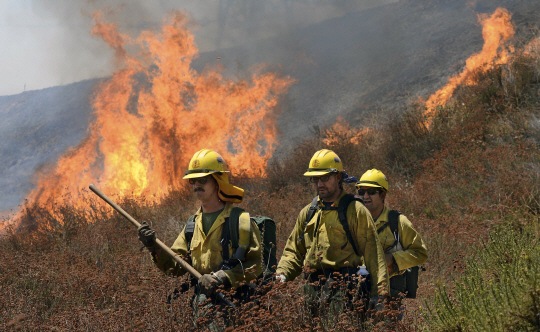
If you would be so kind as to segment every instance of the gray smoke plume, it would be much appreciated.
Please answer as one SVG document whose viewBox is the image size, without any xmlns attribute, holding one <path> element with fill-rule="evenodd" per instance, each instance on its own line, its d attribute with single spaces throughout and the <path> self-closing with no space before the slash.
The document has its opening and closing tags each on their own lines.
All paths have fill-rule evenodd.
<svg viewBox="0 0 540 332">
<path fill-rule="evenodd" d="M 0 42 L 5 50 L 0 55 L 0 78 L 0 95 L 6 95 L 53 86 L 61 85 L 92 78 L 107 76 L 113 71 L 112 52 L 102 41 L 91 36 L 90 29 L 92 22 L 91 13 L 97 10 L 104 10 L 111 21 L 117 23 L 121 31 L 135 35 L 142 30 L 159 27 L 166 13 L 173 9 L 184 10 L 191 14 L 198 26 L 194 31 L 197 44 L 201 52 L 230 47 L 280 35 L 285 36 L 291 31 L 331 18 L 340 16 L 349 11 L 355 11 L 396 1 L 397 0 L 329 1 L 287 0 L 219 0 L 189 1 L 167 0 L 152 1 L 134 0 L 91 0 L 83 1 L 61 0 L 9 0 L 0 2 Z"/>
</svg>

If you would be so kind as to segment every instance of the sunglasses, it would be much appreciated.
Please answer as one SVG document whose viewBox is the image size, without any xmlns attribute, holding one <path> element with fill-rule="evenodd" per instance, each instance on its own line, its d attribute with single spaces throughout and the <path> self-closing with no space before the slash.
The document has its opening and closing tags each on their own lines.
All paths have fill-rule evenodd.
<svg viewBox="0 0 540 332">
<path fill-rule="evenodd" d="M 319 182 L 319 180 L 323 182 L 327 182 L 329 179 L 333 174 L 328 174 L 318 177 L 310 177 L 310 182 L 314 183 L 315 184 Z"/>
<path fill-rule="evenodd" d="M 203 185 L 207 183 L 209 179 L 206 175 L 205 177 L 197 178 L 193 178 L 189 179 L 189 183 L 192 185 L 193 185 L 197 182 L 199 182 L 199 184 Z"/>
<path fill-rule="evenodd" d="M 358 193 L 360 196 L 364 196 L 367 191 L 367 193 L 370 197 L 371 196 L 375 195 L 381 191 L 381 190 L 376 188 L 372 188 L 370 189 L 358 189 Z"/>
</svg>

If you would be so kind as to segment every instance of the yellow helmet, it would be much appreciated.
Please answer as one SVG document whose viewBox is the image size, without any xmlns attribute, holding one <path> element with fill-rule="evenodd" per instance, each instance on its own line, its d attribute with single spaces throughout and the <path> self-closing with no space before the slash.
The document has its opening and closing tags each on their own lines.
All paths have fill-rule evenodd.
<svg viewBox="0 0 540 332">
<path fill-rule="evenodd" d="M 321 176 L 333 172 L 343 172 L 343 166 L 341 160 L 336 153 L 330 150 L 324 149 L 316 152 L 313 156 L 310 161 L 308 170 L 304 174 L 304 176 Z"/>
<path fill-rule="evenodd" d="M 203 177 L 209 175 L 213 173 L 228 173 L 227 166 L 224 160 L 221 155 L 213 150 L 209 149 L 202 149 L 194 154 L 189 164 L 189 169 L 185 173 L 184 179 L 196 178 Z"/>
<path fill-rule="evenodd" d="M 244 190 L 229 183 L 227 166 L 220 154 L 210 149 L 202 149 L 194 154 L 189 164 L 189 169 L 185 173 L 184 179 L 197 178 L 211 175 L 216 181 L 219 188 L 218 195 L 221 200 L 236 203 L 242 202 L 244 195 Z"/>
<path fill-rule="evenodd" d="M 389 191 L 389 187 L 387 179 L 385 175 L 380 171 L 376 169 L 371 169 L 364 173 L 358 182 L 356 183 L 356 187 L 359 188 L 362 186 L 373 187 L 381 187 L 387 192 Z"/>
</svg>

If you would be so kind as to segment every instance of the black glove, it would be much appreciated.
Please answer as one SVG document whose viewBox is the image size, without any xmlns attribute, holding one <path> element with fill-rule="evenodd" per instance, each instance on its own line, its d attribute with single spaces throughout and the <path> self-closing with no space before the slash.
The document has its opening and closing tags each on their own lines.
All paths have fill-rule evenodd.
<svg viewBox="0 0 540 332">
<path fill-rule="evenodd" d="M 138 231 L 138 235 L 141 242 L 148 248 L 152 248 L 156 246 L 156 239 L 155 232 L 156 231 L 151 228 L 150 227 L 146 221 L 143 221 L 137 231 Z"/>
</svg>

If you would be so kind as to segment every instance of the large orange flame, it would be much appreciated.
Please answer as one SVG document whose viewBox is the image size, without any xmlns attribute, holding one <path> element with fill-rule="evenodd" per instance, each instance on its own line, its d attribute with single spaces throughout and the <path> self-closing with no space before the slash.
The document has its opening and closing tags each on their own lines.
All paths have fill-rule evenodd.
<svg viewBox="0 0 540 332">
<path fill-rule="evenodd" d="M 504 44 L 514 36 L 515 32 L 515 28 L 511 21 L 511 13 L 507 10 L 503 8 L 497 8 L 495 12 L 490 16 L 486 14 L 479 14 L 478 19 L 483 28 L 482 33 L 484 41 L 482 52 L 473 55 L 467 59 L 465 69 L 458 75 L 451 77 L 446 85 L 430 96 L 426 103 L 426 114 L 429 124 L 437 106 L 444 106 L 455 90 L 459 85 L 475 83 L 470 80 L 470 74 L 474 71 L 480 68 L 489 69 L 495 64 L 502 64 L 508 62 L 508 50 L 504 48 Z M 514 51 L 511 47 L 509 51 Z"/>
<path fill-rule="evenodd" d="M 115 24 L 104 22 L 102 13 L 96 13 L 92 34 L 100 37 L 114 49 L 119 68 L 112 76 L 97 87 L 92 103 L 95 113 L 95 120 L 90 127 L 88 137 L 79 145 L 61 157 L 53 170 L 39 177 L 35 189 L 28 196 L 28 203 L 47 207 L 70 198 L 73 205 L 80 201 L 81 189 L 96 181 L 107 194 L 119 196 L 144 194 L 158 199 L 173 189 L 177 189 L 184 183 L 181 179 L 192 155 L 201 148 L 211 148 L 221 153 L 234 173 L 257 177 L 265 176 L 267 161 L 272 155 L 277 143 L 277 106 L 279 97 L 285 93 L 293 80 L 274 73 L 255 70 L 249 79 L 241 80 L 224 79 L 221 68 L 206 68 L 201 74 L 190 67 L 198 53 L 193 36 L 188 29 L 186 16 L 180 12 L 173 12 L 167 18 L 159 32 L 144 31 L 135 39 L 119 33 Z"/>
</svg>

